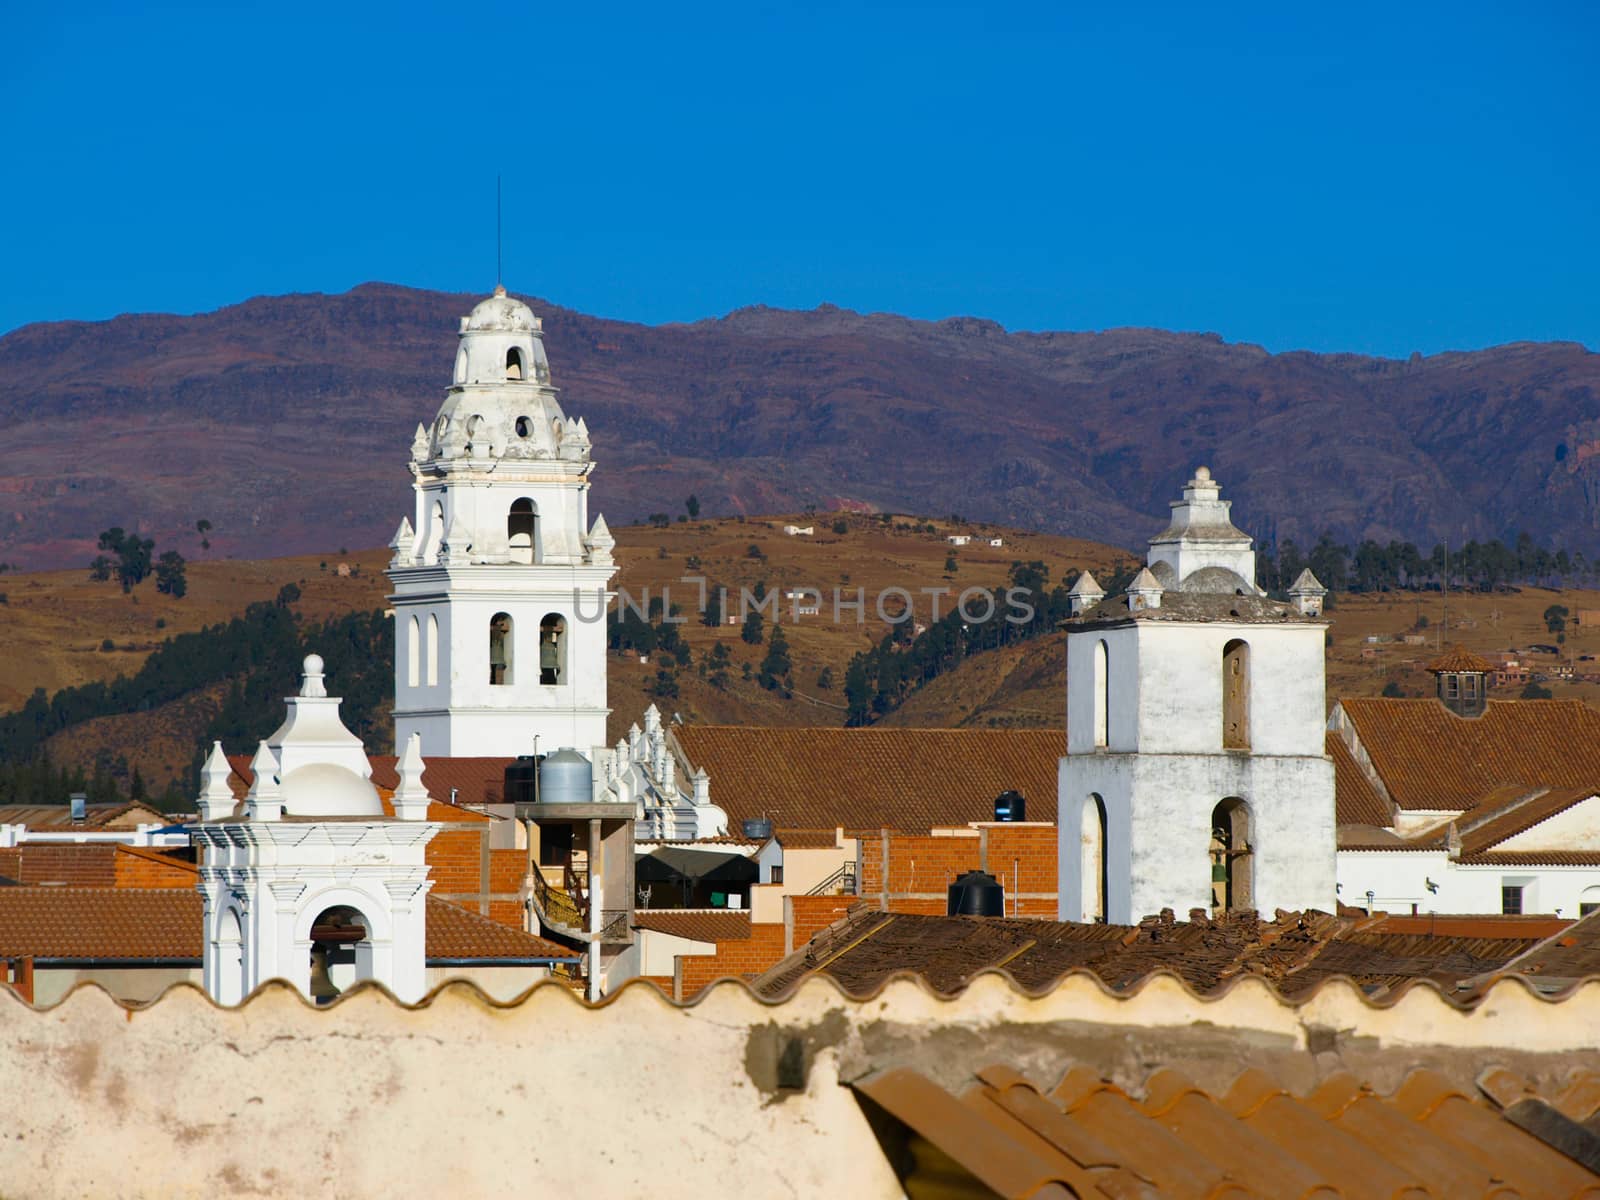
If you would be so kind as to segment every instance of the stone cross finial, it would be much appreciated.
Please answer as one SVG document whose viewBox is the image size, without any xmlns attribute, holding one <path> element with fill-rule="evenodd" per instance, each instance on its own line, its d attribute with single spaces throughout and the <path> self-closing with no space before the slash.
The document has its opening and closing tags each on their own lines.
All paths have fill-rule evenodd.
<svg viewBox="0 0 1600 1200">
<path fill-rule="evenodd" d="M 237 803 L 233 791 L 228 782 L 231 770 L 223 751 L 221 741 L 216 741 L 202 769 L 201 776 L 201 790 L 198 799 L 198 812 L 201 821 L 214 821 L 226 819 L 232 815 Z"/>
<path fill-rule="evenodd" d="M 328 694 L 324 682 L 323 672 L 324 662 L 318 654 L 310 654 L 303 661 L 303 679 L 299 694 L 303 698 L 326 698 Z"/>
</svg>

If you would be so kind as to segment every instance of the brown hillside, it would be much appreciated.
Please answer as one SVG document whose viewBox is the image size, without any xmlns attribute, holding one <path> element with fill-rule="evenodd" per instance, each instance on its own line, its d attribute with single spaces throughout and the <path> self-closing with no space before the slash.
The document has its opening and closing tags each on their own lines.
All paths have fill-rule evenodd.
<svg viewBox="0 0 1600 1200">
<path fill-rule="evenodd" d="M 1600 357 L 1572 343 L 1521 344 L 1400 361 L 1350 355 L 1278 354 L 1205 336 L 1136 329 L 1012 334 L 989 322 L 960 318 L 932 323 L 825 307 L 807 313 L 755 308 L 697 324 L 649 327 L 594 318 L 535 300 L 567 411 L 588 420 L 599 464 L 594 505 L 618 525 L 679 506 L 694 491 L 712 514 L 854 507 L 964 515 L 1131 545 L 1200 461 L 1216 468 L 1248 529 L 1286 536 L 1465 541 L 1524 528 L 1543 540 L 1592 551 L 1600 540 Z M 369 284 L 344 294 L 268 297 L 193 317 L 154 315 L 28 326 L 0 339 L 0 558 L 36 567 L 85 563 L 100 529 L 119 523 L 187 553 L 195 547 L 194 521 L 211 519 L 218 550 L 245 558 L 384 543 L 409 505 L 405 460 L 412 429 L 436 413 L 450 371 L 457 320 L 477 298 Z"/>
</svg>

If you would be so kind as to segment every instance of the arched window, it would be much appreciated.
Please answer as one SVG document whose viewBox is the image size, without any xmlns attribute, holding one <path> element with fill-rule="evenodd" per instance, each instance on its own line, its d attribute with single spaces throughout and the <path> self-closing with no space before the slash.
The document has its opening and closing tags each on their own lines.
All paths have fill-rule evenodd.
<svg viewBox="0 0 1600 1200">
<path fill-rule="evenodd" d="M 537 514 L 532 499 L 520 498 L 512 504 L 507 520 L 507 528 L 510 559 L 512 563 L 531 564 L 536 561 Z"/>
<path fill-rule="evenodd" d="M 414 616 L 410 618 L 406 633 L 407 684 L 411 687 L 418 687 L 421 681 L 421 628 L 418 618 Z"/>
<path fill-rule="evenodd" d="M 1107 919 L 1106 904 L 1107 861 L 1106 834 L 1106 813 L 1101 795 L 1091 793 L 1083 805 L 1081 824 L 1081 896 L 1080 921 L 1105 923 Z"/>
<path fill-rule="evenodd" d="M 1239 797 L 1229 797 L 1218 804 L 1213 811 L 1210 851 L 1213 907 L 1220 911 L 1253 911 L 1253 849 L 1251 845 L 1251 826 L 1249 805 Z"/>
<path fill-rule="evenodd" d="M 505 365 L 505 378 L 509 380 L 522 381 L 525 377 L 523 357 L 520 348 L 512 347 L 507 349 Z"/>
<path fill-rule="evenodd" d="M 491 685 L 508 685 L 512 682 L 513 662 L 513 621 L 509 614 L 502 612 L 494 615 L 489 621 L 489 668 Z"/>
<path fill-rule="evenodd" d="M 360 911 L 347 905 L 340 905 L 325 910 L 316 917 L 311 926 L 310 975 L 310 995 L 318 1005 L 330 1003 L 352 984 L 372 977 L 373 971 L 369 923 Z"/>
<path fill-rule="evenodd" d="M 426 661 L 426 682 L 429 687 L 437 685 L 439 672 L 439 629 L 437 616 L 430 613 L 427 626 Z"/>
<path fill-rule="evenodd" d="M 1250 748 L 1249 712 L 1250 692 L 1249 663 L 1249 646 L 1244 641 L 1235 639 L 1226 644 L 1223 651 L 1223 687 L 1222 722 L 1223 748 L 1245 750 Z"/>
<path fill-rule="evenodd" d="M 1099 747 L 1108 747 L 1109 707 L 1109 669 L 1107 644 L 1104 640 L 1097 642 L 1094 652 L 1093 681 L 1094 703 L 1094 746 Z"/>
<path fill-rule="evenodd" d="M 545 685 L 558 685 L 566 682 L 567 629 L 565 619 L 558 614 L 548 614 L 542 619 L 540 629 L 540 684 Z"/>
<path fill-rule="evenodd" d="M 1600 886 L 1592 885 L 1581 891 L 1579 899 L 1579 916 L 1585 916 L 1600 908 Z"/>
</svg>

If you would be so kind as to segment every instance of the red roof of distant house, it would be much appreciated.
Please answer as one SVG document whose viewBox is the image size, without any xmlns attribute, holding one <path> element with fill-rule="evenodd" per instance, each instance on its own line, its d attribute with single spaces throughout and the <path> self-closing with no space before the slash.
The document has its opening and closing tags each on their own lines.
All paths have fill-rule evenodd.
<svg viewBox="0 0 1600 1200">
<path fill-rule="evenodd" d="M 995 797 L 1010 789 L 1024 794 L 1029 820 L 1053 823 L 1056 819 L 1059 760 L 1065 752 L 1065 734 L 1059 729 L 774 728 L 691 724 L 673 727 L 671 734 L 693 767 L 706 769 L 711 779 L 711 801 L 728 813 L 730 829 L 738 830 L 745 819 L 770 817 L 782 828 L 869 830 L 888 828 L 921 834 L 936 826 L 993 821 Z"/>
<path fill-rule="evenodd" d="M 1496 669 L 1494 664 L 1456 644 L 1448 651 L 1428 664 L 1425 669 L 1433 673 L 1489 673 Z"/>
<path fill-rule="evenodd" d="M 1469 810 L 1491 798 L 1499 800 L 1499 790 L 1600 787 L 1600 714 L 1580 701 L 1490 701 L 1481 717 L 1461 718 L 1433 699 L 1344 698 L 1338 702 L 1390 797 L 1401 810 Z"/>
</svg>

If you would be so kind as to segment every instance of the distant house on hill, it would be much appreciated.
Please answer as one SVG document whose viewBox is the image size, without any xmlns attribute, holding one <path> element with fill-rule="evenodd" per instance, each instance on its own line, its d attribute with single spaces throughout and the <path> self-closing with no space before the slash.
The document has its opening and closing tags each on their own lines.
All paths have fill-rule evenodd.
<svg viewBox="0 0 1600 1200">
<path fill-rule="evenodd" d="M 955 546 L 965 546 L 969 544 L 971 540 L 970 535 L 960 534 L 953 534 L 946 537 L 947 542 Z"/>
<path fill-rule="evenodd" d="M 813 536 L 814 532 L 814 526 L 799 526 L 791 524 L 783 526 L 782 531 L 785 535 L 792 536 Z"/>
</svg>

